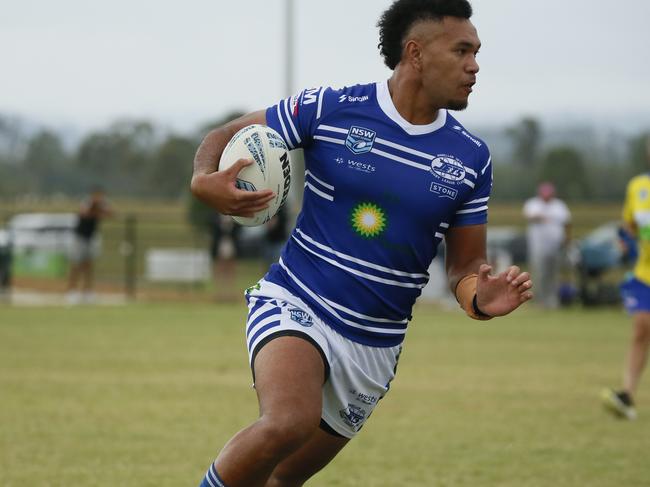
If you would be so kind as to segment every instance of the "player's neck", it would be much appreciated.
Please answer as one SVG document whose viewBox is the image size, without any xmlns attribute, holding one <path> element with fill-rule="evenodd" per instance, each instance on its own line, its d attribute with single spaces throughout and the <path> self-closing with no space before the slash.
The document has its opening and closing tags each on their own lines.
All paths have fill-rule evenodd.
<svg viewBox="0 0 650 487">
<path fill-rule="evenodd" d="M 427 99 L 419 79 L 410 76 L 398 67 L 395 70 L 392 76 L 388 81 L 388 86 L 391 98 L 395 107 L 400 115 L 407 121 L 415 125 L 426 125 L 432 123 L 438 116 L 438 109 L 430 105 Z"/>
</svg>

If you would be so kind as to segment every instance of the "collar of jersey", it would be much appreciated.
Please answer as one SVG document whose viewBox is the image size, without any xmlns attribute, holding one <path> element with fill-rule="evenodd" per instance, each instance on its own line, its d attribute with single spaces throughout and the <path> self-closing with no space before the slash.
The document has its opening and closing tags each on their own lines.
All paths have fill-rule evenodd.
<svg viewBox="0 0 650 487">
<path fill-rule="evenodd" d="M 438 110 L 438 116 L 432 123 L 424 125 L 414 125 L 403 118 L 399 113 L 393 103 L 388 87 L 388 80 L 376 82 L 377 102 L 384 113 L 410 135 L 421 135 L 431 133 L 441 128 L 445 125 L 447 117 L 447 110 L 443 109 Z"/>
</svg>

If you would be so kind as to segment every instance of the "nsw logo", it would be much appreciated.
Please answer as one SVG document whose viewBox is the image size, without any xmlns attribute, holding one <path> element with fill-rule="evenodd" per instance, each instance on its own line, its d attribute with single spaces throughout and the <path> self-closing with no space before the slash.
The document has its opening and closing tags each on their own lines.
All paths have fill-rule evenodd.
<svg viewBox="0 0 650 487">
<path fill-rule="evenodd" d="M 434 158 L 431 163 L 431 171 L 432 173 L 449 182 L 457 183 L 463 181 L 466 176 L 466 172 L 462 162 L 452 156 L 446 155 L 439 155 Z"/>
<path fill-rule="evenodd" d="M 366 128 L 353 126 L 349 130 L 345 144 L 348 149 L 356 155 L 370 152 L 373 146 L 376 136 L 376 132 Z"/>
<path fill-rule="evenodd" d="M 305 327 L 312 327 L 313 323 L 312 317 L 306 312 L 298 308 L 290 308 L 289 310 L 292 320 Z"/>
<path fill-rule="evenodd" d="M 312 89 L 308 89 L 304 90 L 302 97 L 302 105 L 307 105 L 311 104 L 316 103 L 317 99 L 318 99 L 317 96 L 321 89 L 322 88 L 310 88 Z"/>
</svg>

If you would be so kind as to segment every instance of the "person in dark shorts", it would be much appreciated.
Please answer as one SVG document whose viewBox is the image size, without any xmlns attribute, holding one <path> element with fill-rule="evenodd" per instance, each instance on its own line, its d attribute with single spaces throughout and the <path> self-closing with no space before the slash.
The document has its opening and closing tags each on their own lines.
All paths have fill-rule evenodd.
<svg viewBox="0 0 650 487">
<path fill-rule="evenodd" d="M 68 278 L 67 299 L 70 304 L 78 304 L 82 302 L 92 302 L 94 298 L 93 292 L 94 282 L 93 278 L 94 262 L 99 253 L 98 229 L 102 218 L 112 216 L 113 212 L 105 196 L 103 189 L 98 187 L 92 190 L 88 199 L 83 202 L 77 216 L 77 222 L 75 227 L 71 251 L 69 255 L 70 263 L 70 270 Z"/>
</svg>

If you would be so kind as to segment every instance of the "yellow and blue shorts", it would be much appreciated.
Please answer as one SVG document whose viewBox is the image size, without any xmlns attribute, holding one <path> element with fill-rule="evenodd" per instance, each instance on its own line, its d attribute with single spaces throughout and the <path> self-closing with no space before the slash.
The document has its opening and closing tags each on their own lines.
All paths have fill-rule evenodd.
<svg viewBox="0 0 650 487">
<path fill-rule="evenodd" d="M 635 277 L 630 277 L 623 282 L 620 287 L 624 306 L 628 313 L 632 314 L 642 312 L 650 312 L 650 285 L 646 284 Z"/>
</svg>

